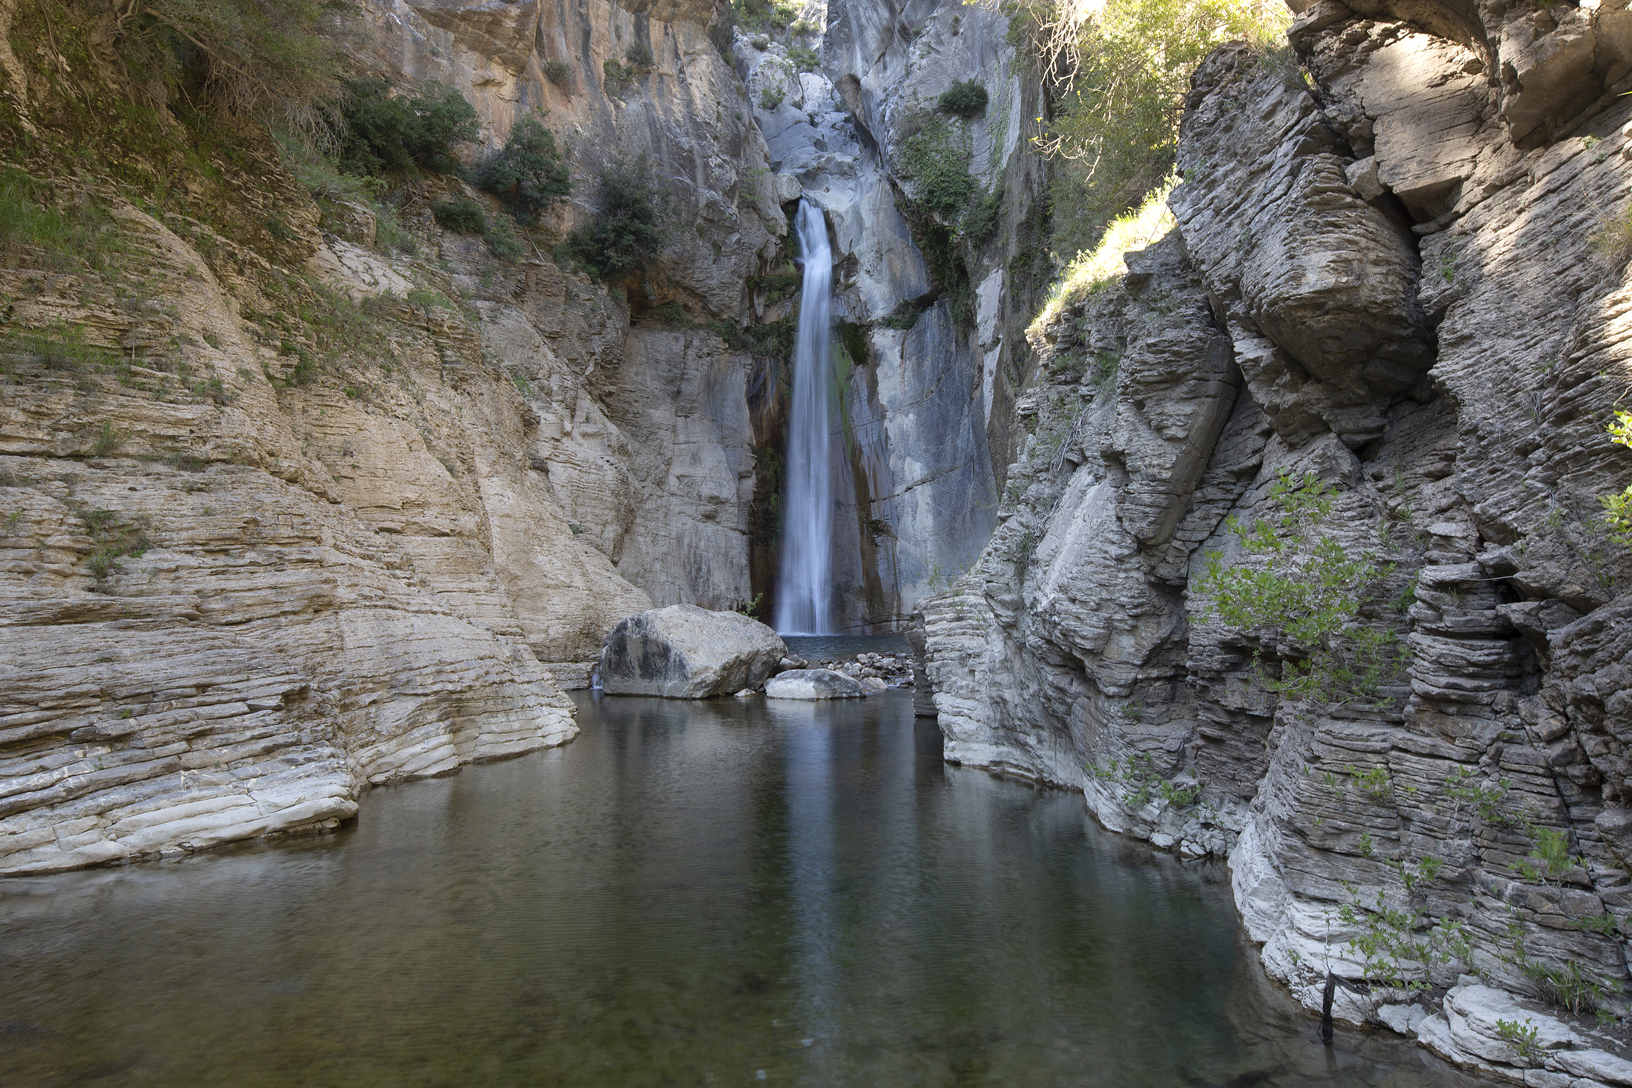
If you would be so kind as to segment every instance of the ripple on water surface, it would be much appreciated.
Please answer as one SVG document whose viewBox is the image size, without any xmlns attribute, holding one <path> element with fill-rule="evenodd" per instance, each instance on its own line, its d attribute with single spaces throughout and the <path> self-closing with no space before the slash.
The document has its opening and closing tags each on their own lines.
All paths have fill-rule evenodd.
<svg viewBox="0 0 1632 1088">
<path fill-rule="evenodd" d="M 941 763 L 939 737 L 902 692 L 834 705 L 729 699 L 695 703 L 579 695 L 581 737 L 568 747 L 369 794 L 358 827 L 334 837 L 244 848 L 167 863 L 0 882 L 0 1080 L 8 1085 L 704 1085 L 708 1084 L 1086 1086 L 1477 1085 L 1404 1041 L 1349 1033 L 1323 1049 L 1312 1022 L 1265 980 L 1238 932 L 1223 867 L 1182 864 L 1094 829 L 1077 794 L 1032 789 Z"/>
</svg>

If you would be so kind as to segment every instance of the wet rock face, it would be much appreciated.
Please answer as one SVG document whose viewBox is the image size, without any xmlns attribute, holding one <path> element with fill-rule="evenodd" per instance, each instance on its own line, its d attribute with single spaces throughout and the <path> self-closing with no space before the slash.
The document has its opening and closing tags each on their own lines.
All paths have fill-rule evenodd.
<svg viewBox="0 0 1632 1088">
<path fill-rule="evenodd" d="M 608 694 L 643 695 L 695 699 L 728 694 L 763 685 L 787 654 L 786 646 L 771 628 L 749 617 L 732 612 L 713 612 L 690 605 L 678 605 L 644 612 L 620 621 L 608 636 L 600 658 L 601 687 Z"/>
<path fill-rule="evenodd" d="M 1618 13 L 1565 7 L 1547 16 L 1425 4 L 1347 7 L 1328 0 L 1306 9 L 1290 35 L 1306 71 L 1225 46 L 1196 73 L 1183 121 L 1175 234 L 1133 258 L 1121 287 L 1081 301 L 1035 335 L 1038 375 L 1017 406 L 1031 433 L 1010 473 L 996 533 L 974 569 L 923 606 L 926 664 L 950 758 L 1080 789 L 1102 824 L 1184 853 L 1229 855 L 1237 903 L 1270 971 L 1318 1008 L 1327 970 L 1375 984 L 1337 992 L 1339 1018 L 1400 1023 L 1455 1059 L 1521 1077 L 1495 1033 L 1492 998 L 1467 984 L 1433 1016 L 1393 1006 L 1340 911 L 1386 905 L 1467 927 L 1468 947 L 1424 976 L 1441 993 L 1467 971 L 1522 997 L 1542 998 L 1547 971 L 1583 971 L 1613 996 L 1628 982 L 1625 912 L 1632 907 L 1632 800 L 1627 784 L 1632 551 L 1604 531 L 1597 500 L 1632 483 L 1632 458 L 1603 432 L 1632 369 L 1626 269 L 1592 251 L 1593 235 L 1632 202 L 1625 169 L 1632 104 L 1582 87 L 1512 83 L 1503 65 L 1570 72 L 1582 34 L 1616 35 Z M 1226 620 L 1203 587 L 1209 561 L 1265 575 L 1281 569 L 1234 530 L 1285 516 L 1276 481 L 1310 473 L 1332 491 L 1309 535 L 1376 565 L 1356 622 L 1401 647 L 1399 662 L 1370 697 L 1299 698 L 1271 682 L 1298 654 L 1273 615 Z M 1536 1066 L 1529 1084 L 1611 1076 L 1615 1045 L 1583 1036 Z M 1526 875 L 1545 843 L 1568 853 L 1551 876 Z M 1588 88 L 1628 71 L 1595 51 Z M 1543 31 L 1515 46 L 1518 19 Z"/>
</svg>

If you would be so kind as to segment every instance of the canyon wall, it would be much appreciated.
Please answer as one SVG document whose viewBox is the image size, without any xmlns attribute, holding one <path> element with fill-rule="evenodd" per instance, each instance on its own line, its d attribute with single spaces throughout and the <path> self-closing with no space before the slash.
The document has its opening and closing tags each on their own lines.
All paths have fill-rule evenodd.
<svg viewBox="0 0 1632 1088">
<path fill-rule="evenodd" d="M 923 604 L 928 664 L 949 759 L 1079 790 L 1103 825 L 1191 856 L 1227 856 L 1244 921 L 1270 972 L 1316 1009 L 1335 974 L 1337 1016 L 1411 1029 L 1460 1062 L 1533 1083 L 1625 1083 L 1614 1074 L 1571 1067 L 1571 1047 L 1615 1047 L 1582 1033 L 1532 1055 L 1499 1038 L 1484 980 L 1530 999 L 1523 1014 L 1551 1024 L 1562 1006 L 1625 1014 L 1632 890 L 1632 819 L 1622 750 L 1632 728 L 1632 551 L 1603 524 L 1599 499 L 1632 483 L 1632 455 L 1605 432 L 1632 386 L 1626 255 L 1603 242 L 1628 212 L 1630 14 L 1617 7 L 1319 3 L 1300 13 L 1282 53 L 1222 47 L 1195 74 L 1184 112 L 1171 233 L 1127 259 L 1127 276 L 1079 295 L 1033 330 L 1037 369 L 1017 408 L 1028 429 L 988 548 L 951 590 Z M 1299 570 L 1347 573 L 1358 610 L 1331 638 L 1353 651 L 1307 695 L 1295 683 L 1316 649 L 1289 629 Z M 1220 608 L 1228 584 L 1259 594 L 1257 614 Z M 1368 673 L 1359 646 L 1368 637 L 1388 661 Z"/>
<path fill-rule="evenodd" d="M 7 248 L 0 278 L 0 624 L 0 872 L 37 871 L 170 853 L 268 833 L 322 831 L 352 817 L 367 786 L 566 741 L 576 732 L 563 688 L 586 687 L 604 634 L 626 614 L 672 602 L 771 611 L 790 357 L 774 331 L 790 320 L 788 214 L 803 191 L 829 214 L 841 287 L 843 531 L 834 546 L 846 628 L 894 629 L 919 595 L 978 553 L 995 519 L 993 461 L 1005 463 L 1031 285 L 1006 285 L 1041 179 L 1020 131 L 1033 107 L 1014 71 L 1000 16 L 975 9 L 865 5 L 841 12 L 807 4 L 801 29 L 771 38 L 735 30 L 713 5 L 369 0 L 350 46 L 352 71 L 407 93 L 449 85 L 476 107 L 481 137 L 459 153 L 472 165 L 503 143 L 521 117 L 540 117 L 564 148 L 575 185 L 514 257 L 435 222 L 434 201 L 467 197 L 502 222 L 501 205 L 456 177 L 422 177 L 381 201 L 308 174 L 253 126 L 218 128 L 154 88 L 132 86 L 99 8 L 59 29 L 27 2 L 0 1 L 7 190 L 78 225 L 77 249 L 25 243 Z M 1006 193 L 989 240 L 952 250 L 957 225 L 916 209 L 898 162 L 902 133 L 956 78 L 985 81 L 992 105 L 959 128 L 977 186 Z M 649 165 L 671 237 L 637 276 L 602 285 L 548 246 L 594 218 L 601 168 L 619 162 Z M 916 241 L 939 229 L 944 268 L 933 275 Z M 96 168 L 70 163 L 76 146 L 92 148 Z"/>
</svg>

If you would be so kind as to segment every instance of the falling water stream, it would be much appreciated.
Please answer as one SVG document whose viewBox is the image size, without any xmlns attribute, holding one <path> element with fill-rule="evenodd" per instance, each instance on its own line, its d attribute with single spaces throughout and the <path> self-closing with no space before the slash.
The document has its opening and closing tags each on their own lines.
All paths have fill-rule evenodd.
<svg viewBox="0 0 1632 1088">
<path fill-rule="evenodd" d="M 832 373 L 829 346 L 830 329 L 831 255 L 823 212 L 808 201 L 800 201 L 796 227 L 804 260 L 803 283 L 794 368 L 793 394 L 786 450 L 786 483 L 780 579 L 775 612 L 775 627 L 783 634 L 832 634 L 830 560 L 833 530 L 833 486 L 831 468 Z"/>
</svg>

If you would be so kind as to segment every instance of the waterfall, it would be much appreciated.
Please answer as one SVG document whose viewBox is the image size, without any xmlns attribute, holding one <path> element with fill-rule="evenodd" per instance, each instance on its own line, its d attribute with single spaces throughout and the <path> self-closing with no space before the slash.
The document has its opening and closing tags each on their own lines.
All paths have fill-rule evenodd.
<svg viewBox="0 0 1632 1088">
<path fill-rule="evenodd" d="M 776 630 L 785 634 L 831 634 L 831 551 L 833 531 L 833 486 L 830 458 L 831 450 L 833 382 L 829 346 L 830 333 L 831 255 L 823 212 L 802 199 L 796 223 L 804 267 L 787 447 L 780 576 L 775 615 Z"/>
</svg>

